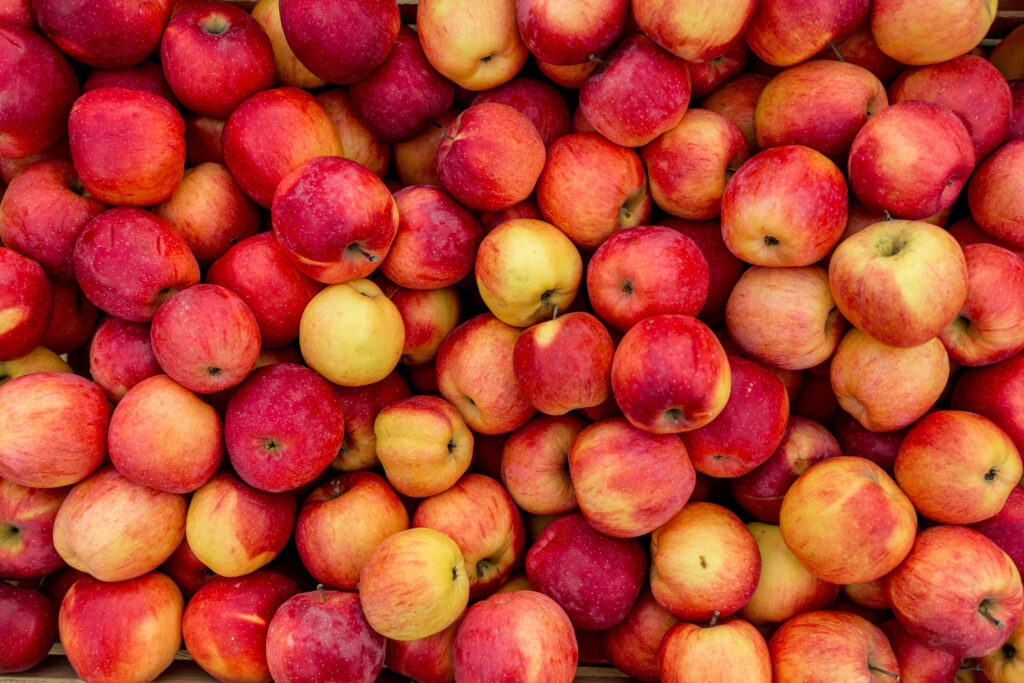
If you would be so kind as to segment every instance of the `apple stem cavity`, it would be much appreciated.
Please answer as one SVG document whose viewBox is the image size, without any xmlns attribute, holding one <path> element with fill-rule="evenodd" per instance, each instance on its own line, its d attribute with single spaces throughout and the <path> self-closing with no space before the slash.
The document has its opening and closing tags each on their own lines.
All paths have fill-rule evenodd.
<svg viewBox="0 0 1024 683">
<path fill-rule="evenodd" d="M 900 678 L 899 674 L 896 674 L 884 669 L 869 664 L 868 667 L 869 671 L 882 674 L 891 678 L 898 681 Z"/>
<path fill-rule="evenodd" d="M 990 610 L 991 604 L 988 599 L 982 601 L 978 608 L 978 612 L 999 629 L 1005 629 L 1005 624 L 993 615 Z"/>
<path fill-rule="evenodd" d="M 829 46 L 833 52 L 836 57 L 837 61 L 843 62 L 845 59 L 840 51 L 833 41 L 829 41 Z"/>
</svg>

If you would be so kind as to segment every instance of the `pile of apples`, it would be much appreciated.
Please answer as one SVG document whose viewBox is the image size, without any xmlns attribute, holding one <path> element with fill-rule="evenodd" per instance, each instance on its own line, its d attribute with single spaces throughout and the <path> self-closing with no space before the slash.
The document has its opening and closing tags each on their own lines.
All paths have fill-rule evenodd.
<svg viewBox="0 0 1024 683">
<path fill-rule="evenodd" d="M 400 8 L 395 0 L 266 0 L 237 4 L 191 0 L 0 0 L 0 674 L 33 668 L 59 639 L 72 667 L 86 682 L 154 680 L 182 648 L 219 681 L 371 681 L 560 683 L 574 679 L 580 663 L 609 664 L 639 681 L 1024 681 L 1024 488 L 1024 80 L 1024 27 L 985 53 L 997 0 L 428 0 Z"/>
</svg>

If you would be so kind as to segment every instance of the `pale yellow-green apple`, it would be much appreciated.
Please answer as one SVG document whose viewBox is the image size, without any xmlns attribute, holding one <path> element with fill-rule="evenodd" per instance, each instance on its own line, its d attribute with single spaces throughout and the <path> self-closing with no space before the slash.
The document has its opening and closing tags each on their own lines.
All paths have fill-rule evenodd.
<svg viewBox="0 0 1024 683">
<path fill-rule="evenodd" d="M 616 349 L 612 365 L 612 388 L 615 399 L 627 419 L 636 427 L 655 433 L 678 433 L 706 425 L 721 413 L 728 401 L 731 380 L 727 356 L 716 336 L 705 324 L 689 316 L 674 314 L 660 314 L 647 317 L 632 327 L 623 337 Z"/>
<path fill-rule="evenodd" d="M 550 415 L 563 415 L 572 410 L 590 408 L 604 403 L 610 396 L 610 376 L 614 347 L 610 334 L 600 320 L 589 313 L 577 311 L 532 325 L 524 330 L 517 340 L 513 352 L 513 368 L 518 385 L 531 404 L 541 412 Z"/>
<path fill-rule="evenodd" d="M 346 88 L 335 88 L 318 93 L 316 97 L 334 124 L 341 143 L 344 157 L 362 165 L 383 178 L 389 167 L 391 152 L 391 145 L 376 134 L 369 125 L 354 109 L 351 98 Z"/>
<path fill-rule="evenodd" d="M 117 403 L 133 385 L 146 378 L 162 373 L 152 350 L 149 323 L 127 321 L 111 316 L 104 316 L 97 325 L 89 343 L 89 370 L 93 380 L 111 402 Z"/>
<path fill-rule="evenodd" d="M 704 109 L 690 108 L 675 127 L 663 133 L 642 148 L 641 155 L 648 170 L 651 196 L 658 207 L 675 216 L 691 220 L 705 220 L 718 217 L 721 210 L 722 195 L 731 176 L 748 157 L 748 146 L 741 130 L 724 115 Z"/>
<path fill-rule="evenodd" d="M 855 136 L 868 119 L 887 107 L 889 102 L 884 85 L 873 73 L 850 62 L 816 59 L 783 70 L 766 85 L 758 101 L 754 119 L 758 144 L 761 149 L 791 144 L 805 145 L 839 162 L 844 161 Z"/>
<path fill-rule="evenodd" d="M 154 314 L 150 332 L 153 352 L 162 370 L 175 381 L 191 391 L 207 394 L 236 386 L 252 371 L 260 349 L 260 335 L 258 323 L 246 303 L 234 292 L 220 285 L 200 284 L 183 290 L 171 296 Z"/>
<path fill-rule="evenodd" d="M 320 156 L 342 156 L 344 152 L 335 126 L 319 101 L 306 91 L 289 86 L 261 91 L 243 101 L 227 119 L 221 136 L 225 163 L 246 194 L 264 208 L 270 208 L 276 187 L 284 177 L 307 161 Z M 277 131 L 273 139 L 267 139 L 266 130 Z"/>
<path fill-rule="evenodd" d="M 72 160 L 85 191 L 100 201 L 110 205 L 149 206 L 168 198 L 183 177 L 185 161 L 184 121 L 180 113 L 163 97 L 144 91 L 119 87 L 105 87 L 86 93 L 74 102 L 68 120 L 68 136 Z"/>
<path fill-rule="evenodd" d="M 645 681 L 659 681 L 658 660 L 659 646 L 667 631 L 680 621 L 656 602 L 649 588 L 645 586 L 641 591 L 629 613 L 619 624 L 598 633 L 600 648 L 615 668 L 634 678 Z"/>
<path fill-rule="evenodd" d="M 730 370 L 730 396 L 722 412 L 707 425 L 680 434 L 695 469 L 710 476 L 733 478 L 747 473 L 769 458 L 780 444 L 785 433 L 790 410 L 790 403 L 785 385 L 773 371 L 764 365 L 732 354 L 728 359 Z"/>
<path fill-rule="evenodd" d="M 1021 618 L 1024 601 L 1020 576 L 1012 560 L 993 542 L 979 532 L 963 526 L 937 525 L 921 531 L 905 560 L 887 577 L 886 588 L 892 609 L 900 623 L 911 633 L 932 646 L 959 657 L 978 657 L 992 652 L 1007 642 Z"/>
<path fill-rule="evenodd" d="M 399 675 L 424 683 L 454 683 L 453 662 L 453 651 L 456 632 L 464 614 L 446 628 L 430 636 L 412 640 L 387 640 L 385 659 L 385 666 Z"/>
<path fill-rule="evenodd" d="M 305 88 L 317 88 L 326 85 L 326 81 L 312 73 L 298 58 L 288 44 L 281 25 L 279 0 L 259 0 L 251 10 L 251 16 L 261 25 L 270 41 L 272 49 L 277 80 L 281 85 Z"/>
<path fill-rule="evenodd" d="M 848 191 L 845 179 L 838 167 L 823 154 L 803 145 L 784 145 L 760 152 L 743 163 L 729 181 L 722 196 L 721 213 L 722 234 L 727 246 L 735 255 L 748 263 L 761 266 L 801 267 L 811 265 L 823 258 L 840 239 L 847 219 Z"/>
<path fill-rule="evenodd" d="M 777 449 L 760 465 L 750 472 L 729 480 L 730 491 L 736 502 L 756 520 L 777 525 L 782 501 L 791 484 L 812 465 L 822 460 L 843 455 L 840 445 L 829 430 L 811 419 L 792 414 L 788 420 L 783 437 Z"/>
<path fill-rule="evenodd" d="M 0 477 L 0 575 L 6 579 L 25 579 L 39 577 L 56 572 L 66 563 L 55 548 L 53 541 L 53 527 L 55 518 L 68 490 L 64 488 L 44 489 L 27 487 Z"/>
<path fill-rule="evenodd" d="M 593 0 L 577 3 L 563 3 L 552 0 L 516 0 L 515 5 L 518 30 L 526 46 L 539 62 L 560 66 L 587 63 L 591 55 L 601 55 L 614 44 L 625 28 L 630 8 L 630 0 Z"/>
<path fill-rule="evenodd" d="M 458 325 L 461 313 L 461 302 L 457 290 L 452 286 L 430 289 L 410 289 L 389 283 L 382 283 L 384 292 L 399 310 L 405 331 L 405 339 L 400 362 L 407 365 L 416 366 L 427 364 L 435 358 L 439 347 L 444 338 Z"/>
<path fill-rule="evenodd" d="M 409 528 L 409 515 L 395 491 L 381 475 L 373 472 L 350 472 L 333 477 L 312 490 L 299 508 L 295 531 L 296 546 L 303 564 L 313 577 L 319 582 L 337 589 L 355 591 L 364 560 L 378 543 L 393 534 Z"/>
<path fill-rule="evenodd" d="M 615 538 L 597 532 L 580 513 L 571 513 L 550 521 L 527 551 L 525 565 L 527 577 L 534 589 L 554 599 L 565 611 L 576 628 L 590 631 L 610 628 L 624 619 L 638 596 L 646 575 L 648 562 L 641 543 L 637 539 Z"/>
<path fill-rule="evenodd" d="M 102 581 L 121 581 L 138 577 L 159 567 L 173 552 L 184 537 L 185 518 L 188 505 L 184 496 L 157 490 L 129 480 L 112 467 L 105 467 L 79 483 L 68 493 L 54 521 L 53 540 L 55 549 L 69 565 L 86 572 Z"/>
<path fill-rule="evenodd" d="M 925 415 L 910 428 L 900 445 L 895 464 L 895 478 L 921 515 L 943 524 L 969 524 L 993 517 L 1002 509 L 1012 489 L 1016 487 L 1022 475 L 1021 457 L 1009 436 L 989 419 L 975 413 L 952 410 L 939 410 Z"/>
<path fill-rule="evenodd" d="M 740 75 L 720 87 L 702 100 L 701 107 L 724 115 L 740 128 L 747 140 L 749 154 L 758 152 L 754 122 L 757 102 L 762 91 L 770 80 L 769 76 L 748 72 Z"/>
<path fill-rule="evenodd" d="M 902 348 L 918 346 L 938 336 L 957 316 L 964 305 L 968 292 L 968 270 L 963 251 L 957 241 L 943 229 L 921 221 L 899 220 L 882 220 L 850 236 L 837 246 L 829 264 L 829 284 L 838 309 L 851 324 L 885 344 Z"/>
<path fill-rule="evenodd" d="M 114 409 L 109 426 L 107 440 L 111 462 L 123 475 L 140 484 L 172 493 L 185 493 L 195 490 L 209 479 L 219 467 L 224 454 L 222 420 L 213 407 L 166 375 L 158 375 L 146 379 L 132 387 Z"/>
<path fill-rule="evenodd" d="M 243 576 L 263 567 L 279 554 L 291 536 L 296 514 L 296 500 L 291 492 L 272 494 L 257 490 L 247 485 L 230 472 L 224 471 L 215 475 L 191 496 L 185 523 L 185 536 L 196 557 L 216 574 L 227 577 Z"/>
<path fill-rule="evenodd" d="M 912 65 L 935 64 L 963 55 L 978 46 L 993 24 L 998 4 L 997 0 L 941 0 L 937 2 L 926 0 L 880 0 L 872 4 L 870 19 L 872 33 L 880 49 L 887 55 L 905 64 Z"/>
<path fill-rule="evenodd" d="M 872 461 L 854 456 L 841 456 L 824 460 L 812 466 L 793 483 L 785 494 L 780 511 L 779 522 L 784 542 L 805 567 L 821 579 L 838 584 L 857 583 L 879 578 L 897 566 L 910 551 L 917 528 L 917 515 L 911 501 L 882 469 Z"/>
<path fill-rule="evenodd" d="M 781 67 L 791 66 L 807 60 L 833 40 L 851 32 L 867 18 L 870 4 L 870 0 L 844 0 L 837 2 L 830 0 L 763 0 L 757 3 L 751 20 L 743 34 L 747 44 L 758 57 L 772 66 Z"/>
<path fill-rule="evenodd" d="M 501 480 L 517 505 L 525 512 L 539 515 L 567 513 L 577 508 L 574 486 L 567 465 L 570 449 L 576 437 L 586 424 L 574 415 L 553 416 L 538 415 L 521 427 L 508 435 L 503 444 L 501 462 Z"/>
<path fill-rule="evenodd" d="M 946 385 L 950 371 L 950 361 L 941 341 L 936 337 L 918 346 L 903 348 L 889 346 L 854 328 L 845 335 L 837 348 L 830 365 L 830 379 L 832 387 L 841 407 L 870 431 L 892 431 L 910 425 L 927 412 L 941 395 Z"/>
<path fill-rule="evenodd" d="M 58 620 L 60 640 L 71 667 L 84 681 L 108 681 L 154 680 L 172 663 L 182 643 L 181 623 L 184 609 L 182 594 L 172 580 L 162 573 L 152 572 L 131 580 L 109 583 L 88 576 L 78 580 L 68 591 L 60 606 Z"/>
<path fill-rule="evenodd" d="M 21 376 L 38 372 L 73 372 L 71 366 L 63 359 L 51 350 L 43 346 L 38 347 L 19 357 L 4 361 L 0 361 L 0 386 Z"/>
<path fill-rule="evenodd" d="M 472 271 L 477 250 L 484 233 L 480 223 L 469 210 L 459 204 L 440 188 L 422 185 L 405 186 L 393 195 L 399 214 L 397 233 L 380 267 L 381 273 L 398 286 L 419 290 L 438 289 L 456 284 Z"/>
<path fill-rule="evenodd" d="M 736 282 L 747 266 L 727 248 L 722 237 L 719 220 L 699 221 L 689 221 L 673 217 L 666 217 L 660 221 L 660 225 L 670 227 L 688 237 L 698 246 L 708 266 L 709 282 L 707 298 L 697 317 L 710 326 L 718 326 L 723 323 L 726 302 Z"/>
<path fill-rule="evenodd" d="M 593 528 L 606 535 L 629 538 L 639 537 L 667 523 L 687 502 L 694 488 L 695 474 L 686 448 L 675 434 L 652 434 L 636 428 L 623 418 L 614 418 L 589 424 L 574 439 L 569 453 L 568 466 L 577 502 L 584 517 Z"/>
<path fill-rule="evenodd" d="M 571 120 L 568 104 L 556 86 L 544 80 L 519 76 L 497 87 L 476 94 L 470 104 L 473 105 L 485 102 L 496 102 L 509 105 L 521 112 L 533 123 L 547 148 L 556 140 L 570 132 Z"/>
<path fill-rule="evenodd" d="M 379 411 L 374 422 L 376 453 L 390 483 L 401 494 L 419 498 L 440 493 L 451 487 L 468 469 L 473 453 L 474 437 L 456 407 L 444 399 L 434 395 L 416 395 L 392 403 Z"/>
<path fill-rule="evenodd" d="M 474 604 L 467 611 L 456 632 L 453 649 L 453 673 L 456 680 L 466 683 L 488 683 L 492 681 L 513 679 L 525 683 L 569 683 L 575 679 L 579 655 L 577 638 L 566 612 L 549 597 L 532 589 L 496 595 Z"/>
<path fill-rule="evenodd" d="M 1012 107 L 1011 89 L 1002 75 L 987 59 L 971 54 L 966 54 L 940 63 L 905 70 L 889 87 L 890 100 L 894 103 L 912 100 L 928 101 L 940 104 L 961 117 L 972 140 L 976 159 L 982 160 L 1006 138 Z"/>
<path fill-rule="evenodd" d="M 865 608 L 876 610 L 886 610 L 890 606 L 885 589 L 885 576 L 868 581 L 842 586 L 842 595 L 855 604 Z"/>
<path fill-rule="evenodd" d="M 530 196 L 545 166 L 546 150 L 543 140 L 533 123 L 524 115 L 509 105 L 495 102 L 485 102 L 468 107 L 447 127 L 438 146 L 436 168 L 443 187 L 457 200 L 470 209 L 492 211 L 506 209 Z"/>
<path fill-rule="evenodd" d="M 460 113 L 459 108 L 451 108 L 436 118 L 418 134 L 405 141 L 393 144 L 393 155 L 394 171 L 404 185 L 433 185 L 441 188 L 442 183 L 438 175 L 436 163 L 440 144 L 447 129 Z"/>
<path fill-rule="evenodd" d="M 725 617 L 735 613 L 746 604 L 756 589 L 761 569 L 761 559 L 757 544 L 753 536 L 734 513 L 726 508 L 710 502 L 690 502 L 665 525 L 652 532 L 650 540 L 651 555 L 650 586 L 655 599 L 672 614 L 687 621 L 706 622 L 717 616 Z"/>
<path fill-rule="evenodd" d="M 968 186 L 968 198 L 971 216 L 985 233 L 1009 243 L 1018 248 L 1024 247 L 1024 232 L 1021 228 L 1022 213 L 1020 205 L 1014 200 L 1021 171 L 1024 167 L 1024 141 L 1017 140 L 1008 142 L 995 151 L 979 165 Z"/>
<path fill-rule="evenodd" d="M 412 526 L 436 529 L 446 535 L 458 544 L 464 558 L 471 601 L 493 594 L 521 563 L 525 549 L 525 530 L 521 515 L 508 491 L 497 481 L 483 474 L 467 473 L 445 491 L 429 496 L 420 502 L 412 519 Z"/>
<path fill-rule="evenodd" d="M 46 488 L 65 486 L 82 480 L 102 464 L 106 454 L 106 436 L 111 410 L 106 398 L 97 385 L 79 376 L 63 372 L 36 372 L 0 385 L 0 476 L 24 486 Z"/>
<path fill-rule="evenodd" d="M 518 31 L 515 0 L 427 0 L 417 4 L 416 23 L 420 41 L 427 58 L 436 70 L 462 88 L 477 91 L 494 87 L 509 80 L 520 70 L 528 55 L 528 50 Z"/>
<path fill-rule="evenodd" d="M 763 635 L 749 622 L 743 619 L 734 618 L 719 622 L 714 619 L 708 624 L 698 624 L 683 622 L 675 625 L 666 633 L 660 646 L 658 656 L 660 681 L 667 683 L 695 683 L 711 680 L 726 682 L 770 683 L 772 679 L 772 667 L 767 644 Z"/>
<path fill-rule="evenodd" d="M 410 395 L 410 387 L 398 372 L 394 371 L 380 381 L 359 387 L 345 387 L 334 385 L 335 394 L 341 404 L 345 422 L 345 435 L 340 450 L 331 465 L 335 470 L 352 471 L 374 468 L 378 463 L 374 423 L 377 414 L 383 407 Z"/>
<path fill-rule="evenodd" d="M 53 603 L 40 591 L 26 587 L 12 585 L 2 581 L 0 585 L 0 608 L 7 617 L 0 626 L 0 636 L 5 646 L 0 658 L 0 671 L 6 675 L 31 670 L 43 661 L 57 640 L 58 632 L 58 612 Z"/>
<path fill-rule="evenodd" d="M 747 603 L 738 611 L 737 615 L 755 625 L 784 622 L 793 616 L 802 612 L 826 608 L 838 596 L 839 586 L 821 579 L 810 572 L 785 544 L 779 526 L 760 522 L 748 522 L 746 526 L 756 540 L 761 559 L 761 570 L 757 587 Z"/>
<path fill-rule="evenodd" d="M 427 528 L 412 528 L 392 535 L 380 543 L 365 560 L 359 582 L 360 604 L 372 629 L 388 638 L 398 640 L 413 640 L 437 633 L 453 623 L 464 611 L 468 602 L 469 584 L 463 557 L 457 543 L 441 532 Z"/>
<path fill-rule="evenodd" d="M 651 203 L 645 167 L 637 151 L 612 143 L 597 133 L 579 133 L 564 136 L 553 143 L 548 150 L 545 165 L 536 187 L 538 207 L 545 220 L 557 226 L 578 246 L 584 249 L 595 249 L 615 231 L 643 224 L 650 215 Z"/>
<path fill-rule="evenodd" d="M 907 681 L 922 680 L 955 680 L 961 670 L 961 658 L 933 647 L 908 632 L 896 619 L 892 618 L 878 624 L 887 637 L 899 663 L 901 680 Z"/>
<path fill-rule="evenodd" d="M 677 0 L 632 0 L 633 17 L 641 31 L 666 50 L 690 62 L 703 63 L 720 57 L 734 40 L 743 33 L 754 11 L 756 2 L 752 0 L 730 0 L 709 5 L 696 5 Z"/>
<path fill-rule="evenodd" d="M 685 60 L 665 50 L 643 34 L 637 33 L 626 37 L 604 58 L 605 62 L 587 78 L 580 90 L 580 110 L 597 131 L 614 143 L 629 147 L 642 147 L 680 122 L 686 111 L 690 100 L 690 76 Z M 645 103 L 643 107 L 636 107 L 632 97 L 642 97 Z"/>
<path fill-rule="evenodd" d="M 843 611 L 818 610 L 803 613 L 792 618 L 780 626 L 768 641 L 774 681 L 799 681 L 840 680 L 851 683 L 884 683 L 899 680 L 901 671 L 897 657 L 882 630 L 862 617 Z M 820 647 L 827 642 L 829 647 Z"/>
<path fill-rule="evenodd" d="M 921 101 L 905 101 L 893 104 L 869 119 L 858 132 L 851 145 L 848 163 L 850 188 L 859 201 L 869 210 L 890 212 L 894 217 L 918 221 L 951 206 L 976 165 L 973 144 L 967 129 L 959 116 L 939 104 Z"/>
<path fill-rule="evenodd" d="M 246 484 L 266 492 L 277 493 L 303 486 L 316 479 L 329 465 L 338 454 L 344 438 L 344 413 L 330 383 L 308 368 L 298 363 L 286 362 L 268 365 L 252 372 L 234 391 L 228 401 L 224 421 L 224 439 L 228 456 L 234 470 Z"/>
<path fill-rule="evenodd" d="M 402 318 L 396 306 L 386 297 L 378 286 L 369 280 L 360 279 L 329 286 L 316 295 L 305 308 L 300 321 L 299 343 L 305 362 L 314 370 L 333 383 L 345 386 L 357 386 L 369 384 L 382 380 L 397 366 L 403 350 L 405 333 Z"/>
<path fill-rule="evenodd" d="M 259 570 L 247 576 L 236 578 L 214 577 L 188 600 L 182 619 L 182 634 L 185 647 L 194 661 L 208 673 L 215 677 L 240 683 L 261 683 L 270 678 L 266 653 L 267 628 L 276 609 L 299 590 L 298 583 L 283 573 L 272 570 Z"/>
<path fill-rule="evenodd" d="M 835 304 L 829 284 L 827 271 L 819 265 L 800 267 L 753 267 L 745 271 L 733 287 L 725 305 L 725 321 L 730 336 L 743 351 L 769 366 L 790 370 L 800 370 L 813 367 L 828 359 L 838 346 L 847 325 Z"/>
<path fill-rule="evenodd" d="M 295 683 L 313 680 L 342 680 L 352 683 L 372 683 L 377 680 L 384 663 L 386 639 L 370 627 L 362 611 L 358 593 L 324 590 L 321 585 L 317 590 L 296 594 L 284 602 L 273 614 L 266 632 L 266 656 L 269 674 L 279 683 Z"/>
<path fill-rule="evenodd" d="M 205 266 L 219 258 L 234 244 L 260 231 L 260 216 L 257 205 L 243 192 L 224 164 L 208 162 L 190 168 L 168 198 L 153 208 L 154 213 L 167 221 L 183 238 L 199 262 Z"/>
<path fill-rule="evenodd" d="M 939 335 L 951 359 L 961 365 L 974 366 L 996 363 L 1017 354 L 1024 346 L 1024 263 L 1016 253 L 994 244 L 974 243 L 962 247 L 967 267 L 967 298 L 959 313 Z"/>
<path fill-rule="evenodd" d="M 980 661 L 983 672 L 992 683 L 1011 683 L 1024 675 L 1024 626 L 1019 622 L 1005 645 L 982 657 Z"/>
</svg>

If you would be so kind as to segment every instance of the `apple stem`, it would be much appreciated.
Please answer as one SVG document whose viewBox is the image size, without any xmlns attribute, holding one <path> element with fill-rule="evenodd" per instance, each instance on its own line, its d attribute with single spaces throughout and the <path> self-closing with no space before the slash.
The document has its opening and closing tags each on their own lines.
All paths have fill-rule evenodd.
<svg viewBox="0 0 1024 683">
<path fill-rule="evenodd" d="M 830 41 L 829 46 L 835 55 L 837 60 L 841 62 L 845 61 L 845 60 L 842 54 L 834 43 L 834 41 Z"/>
<path fill-rule="evenodd" d="M 900 680 L 900 676 L 889 671 L 869 664 L 869 671 L 880 673 L 891 678 L 895 680 Z"/>
<path fill-rule="evenodd" d="M 593 61 L 605 67 L 609 67 L 610 63 L 593 54 L 592 54 L 587 58 L 591 61 Z"/>
<path fill-rule="evenodd" d="M 709 627 L 712 627 L 716 625 L 717 621 L 720 616 L 720 611 L 716 609 L 713 613 L 712 617 L 709 623 Z"/>
<path fill-rule="evenodd" d="M 318 582 L 317 589 L 320 594 L 322 602 L 327 602 L 324 584 Z"/>
<path fill-rule="evenodd" d="M 1005 624 L 989 612 L 989 605 L 987 600 L 981 603 L 978 609 L 979 613 L 1000 629 L 1005 628 Z"/>
</svg>

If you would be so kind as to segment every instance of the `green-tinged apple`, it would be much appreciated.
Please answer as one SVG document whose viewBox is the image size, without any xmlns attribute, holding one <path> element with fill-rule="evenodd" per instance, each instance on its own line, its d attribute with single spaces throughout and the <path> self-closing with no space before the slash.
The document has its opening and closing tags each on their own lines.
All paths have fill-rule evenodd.
<svg viewBox="0 0 1024 683">
<path fill-rule="evenodd" d="M 340 450 L 331 465 L 335 470 L 352 471 L 374 468 L 378 463 L 374 423 L 377 415 L 382 408 L 394 402 L 410 396 L 410 387 L 400 374 L 394 371 L 378 382 L 358 387 L 342 387 L 334 384 L 335 394 L 341 404 L 345 422 L 345 435 Z"/>
<path fill-rule="evenodd" d="M 772 668 L 768 647 L 763 635 L 748 621 L 733 618 L 718 623 L 713 618 L 709 625 L 684 622 L 675 625 L 667 632 L 659 648 L 658 656 L 660 680 L 664 683 L 696 683 L 712 680 L 723 683 L 770 683 L 772 679 Z"/>
<path fill-rule="evenodd" d="M 297 57 L 287 41 L 281 23 L 279 0 L 258 0 L 251 10 L 251 16 L 261 25 L 270 41 L 274 58 L 276 78 L 281 85 L 303 88 L 317 88 L 326 85 L 326 81 L 312 73 Z"/>
<path fill-rule="evenodd" d="M 370 126 L 354 109 L 351 98 L 346 88 L 336 88 L 317 93 L 317 98 L 335 125 L 344 153 L 344 157 L 364 166 L 383 178 L 389 167 L 391 154 L 391 145 L 377 136 Z M 257 8 L 253 8 L 254 16 Z M 280 77 L 280 67 L 278 71 Z"/>
<path fill-rule="evenodd" d="M 4 646 L 0 656 L 0 674 L 10 674 L 30 670 L 44 660 L 50 649 L 57 639 L 58 610 L 43 594 L 30 588 L 11 585 L 0 581 L 0 614 L 5 615 L 0 625 L 0 641 Z"/>
<path fill-rule="evenodd" d="M 615 668 L 636 679 L 654 682 L 660 681 L 658 665 L 659 646 L 668 630 L 680 621 L 660 605 L 654 598 L 649 588 L 645 587 L 639 595 L 629 613 L 619 624 L 598 633 L 600 648 L 606 655 Z"/>
<path fill-rule="evenodd" d="M 53 538 L 54 521 L 67 492 L 64 488 L 49 489 L 31 488 L 0 478 L 0 579 L 23 579 L 39 577 L 55 572 L 66 563 L 54 547 Z"/>
<path fill-rule="evenodd" d="M 551 0 L 516 0 L 515 5 L 518 30 L 526 46 L 539 62 L 557 66 L 574 65 L 588 62 L 591 55 L 600 55 L 607 51 L 621 34 L 626 25 L 630 7 L 629 0 L 599 0 L 583 3 L 562 3 Z"/>
<path fill-rule="evenodd" d="M 811 0 L 762 0 L 757 3 L 751 20 L 743 34 L 747 44 L 758 57 L 772 66 L 781 67 L 791 66 L 807 60 L 833 40 L 851 32 L 867 18 L 870 4 L 870 0 Z"/>
<path fill-rule="evenodd" d="M 848 612 L 818 610 L 803 613 L 792 618 L 779 627 L 768 641 L 774 679 L 779 682 L 810 683 L 814 681 L 833 680 L 851 683 L 889 683 L 900 678 L 901 671 L 897 657 L 882 630 L 864 618 Z"/>
<path fill-rule="evenodd" d="M 503 444 L 501 463 L 501 480 L 517 505 L 526 512 L 539 515 L 567 513 L 575 509 L 577 505 L 573 483 L 567 467 L 570 449 L 576 437 L 586 424 L 572 414 L 554 417 L 543 415 L 534 418 L 510 434 Z"/>
<path fill-rule="evenodd" d="M 871 31 L 880 49 L 887 55 L 905 64 L 912 65 L 935 64 L 963 55 L 978 46 L 993 24 L 998 4 L 996 0 L 880 0 L 873 3 L 870 15 Z"/>
</svg>

